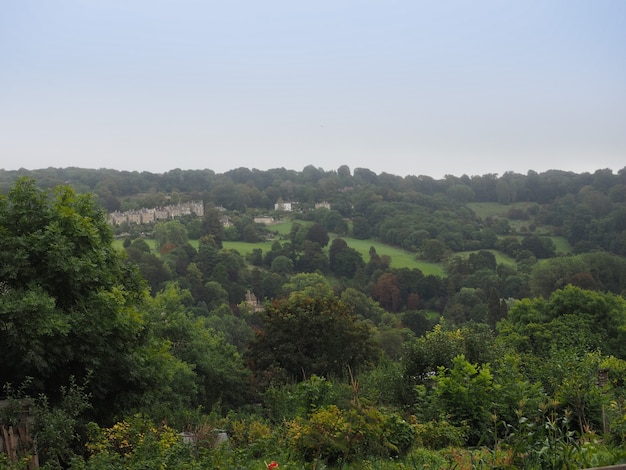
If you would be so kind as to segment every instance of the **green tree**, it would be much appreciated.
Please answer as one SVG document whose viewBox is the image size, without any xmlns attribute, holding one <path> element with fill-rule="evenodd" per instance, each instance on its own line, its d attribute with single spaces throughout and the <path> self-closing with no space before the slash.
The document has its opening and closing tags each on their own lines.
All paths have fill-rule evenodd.
<svg viewBox="0 0 626 470">
<path fill-rule="evenodd" d="M 153 336 L 145 317 L 138 308 L 148 298 L 145 286 L 137 272 L 112 245 L 112 233 L 104 214 L 89 195 L 77 195 L 70 187 L 57 187 L 52 194 L 36 189 L 34 180 L 22 179 L 17 181 L 7 195 L 0 198 L 0 338 L 0 376 L 5 382 L 21 383 L 27 377 L 33 377 L 33 392 L 43 392 L 52 396 L 73 377 L 81 381 L 89 377 L 87 393 L 92 394 L 95 414 L 108 414 L 140 404 L 147 389 L 152 388 L 157 396 L 172 377 L 169 373 L 176 365 L 165 344 Z"/>
<path fill-rule="evenodd" d="M 293 261 L 286 256 L 280 255 L 273 259 L 271 266 L 271 270 L 276 273 L 284 275 L 290 274 L 293 272 L 294 266 Z"/>
<path fill-rule="evenodd" d="M 329 268 L 339 277 L 353 278 L 357 270 L 365 266 L 365 264 L 360 253 L 348 246 L 344 240 L 336 237 L 331 244 L 329 251 Z"/>
<path fill-rule="evenodd" d="M 446 246 L 442 241 L 435 239 L 424 240 L 423 252 L 426 259 L 433 262 L 438 262 L 442 260 L 445 254 Z"/>
<path fill-rule="evenodd" d="M 153 254 L 148 251 L 139 250 L 135 248 L 135 241 L 126 251 L 129 260 L 136 263 L 142 276 L 147 282 L 153 295 L 164 286 L 165 282 L 171 279 L 172 275 L 170 270 L 164 265 L 163 261 Z"/>
<path fill-rule="evenodd" d="M 354 238 L 361 239 L 367 239 L 371 237 L 370 225 L 367 219 L 361 216 L 353 217 L 353 221 L 352 233 Z"/>
<path fill-rule="evenodd" d="M 312 297 L 324 297 L 332 295 L 332 290 L 328 279 L 322 275 L 317 273 L 299 273 L 290 278 L 288 282 L 283 285 L 282 289 L 284 294 L 288 295 L 292 295 L 296 293 Z"/>
<path fill-rule="evenodd" d="M 226 341 L 224 335 L 211 328 L 208 319 L 194 316 L 185 305 L 191 302 L 190 293 L 182 289 L 175 283 L 171 283 L 151 301 L 148 307 L 150 315 L 152 327 L 158 336 L 167 339 L 171 345 L 171 350 L 175 357 L 184 363 L 193 372 L 191 377 L 186 377 L 184 382 L 179 376 L 179 382 L 173 389 L 174 398 L 178 398 L 181 405 L 192 406 L 203 406 L 209 409 L 219 401 L 227 408 L 241 404 L 246 397 L 246 382 L 248 373 L 244 367 L 242 359 L 235 346 Z M 170 399 L 165 406 L 172 406 Z M 154 403 L 152 407 L 157 407 L 159 403 Z"/>
<path fill-rule="evenodd" d="M 341 300 L 352 308 L 352 310 L 358 317 L 372 321 L 375 325 L 379 323 L 385 311 L 380 305 L 380 304 L 369 297 L 365 294 L 353 288 L 346 288 L 341 294 Z"/>
<path fill-rule="evenodd" d="M 350 308 L 340 300 L 332 295 L 319 296 L 310 296 L 303 293 L 295 293 L 288 299 L 276 300 L 267 305 L 263 317 L 263 326 L 252 343 L 247 357 L 252 369 L 264 383 L 273 379 L 284 380 L 304 380 L 313 375 L 326 376 L 346 373 L 347 366 L 355 370 L 372 363 L 378 358 L 379 352 L 368 326 L 356 320 Z"/>
<path fill-rule="evenodd" d="M 467 443 L 475 446 L 487 432 L 490 422 L 492 395 L 495 391 L 491 371 L 488 365 L 479 366 L 468 362 L 463 354 L 455 357 L 451 368 L 440 367 L 437 375 L 434 375 L 436 403 L 442 416 L 446 416 L 453 424 L 460 426 L 468 426 Z"/>
<path fill-rule="evenodd" d="M 470 362 L 480 364 L 489 362 L 496 357 L 493 333 L 484 325 L 470 323 L 459 329 L 449 329 L 445 322 L 437 325 L 424 336 L 414 339 L 407 348 L 403 360 L 405 368 L 405 375 L 410 382 L 417 383 L 428 383 L 429 377 L 436 373 L 439 367 L 452 368 L 454 357 L 462 355 Z"/>
<path fill-rule="evenodd" d="M 623 297 L 608 293 L 604 294 L 585 290 L 570 285 L 553 293 L 548 300 L 541 298 L 525 299 L 515 304 L 510 308 L 507 319 L 500 322 L 499 331 L 503 338 L 508 340 L 518 351 L 546 357 L 555 349 L 570 349 L 582 353 L 598 350 L 607 355 L 613 355 L 621 359 L 626 358 L 625 336 L 626 332 L 626 302 Z"/>
<path fill-rule="evenodd" d="M 329 241 L 329 236 L 326 230 L 322 225 L 318 224 L 314 224 L 309 227 L 307 234 L 307 239 L 313 242 L 318 244 L 322 247 L 327 246 Z"/>
<path fill-rule="evenodd" d="M 222 216 L 220 211 L 214 207 L 207 207 L 204 214 L 202 225 L 204 235 L 212 237 L 217 247 L 221 249 L 224 236 L 224 227 L 221 218 Z"/>
<path fill-rule="evenodd" d="M 474 191 L 469 186 L 462 184 L 457 184 L 452 186 L 446 191 L 446 195 L 451 199 L 456 202 L 463 204 L 474 201 L 475 196 Z"/>
<path fill-rule="evenodd" d="M 176 247 L 181 247 L 188 242 L 187 231 L 184 225 L 180 221 L 172 220 L 172 221 L 157 223 L 154 229 L 154 236 L 157 250 L 161 252 L 165 244 L 171 243 Z"/>
</svg>

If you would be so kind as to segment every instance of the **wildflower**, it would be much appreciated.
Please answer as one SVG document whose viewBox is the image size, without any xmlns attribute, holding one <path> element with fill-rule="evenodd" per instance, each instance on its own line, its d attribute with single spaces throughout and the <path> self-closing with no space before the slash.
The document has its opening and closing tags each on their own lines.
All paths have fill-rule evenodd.
<svg viewBox="0 0 626 470">
<path fill-rule="evenodd" d="M 265 465 L 267 465 L 267 469 L 270 470 L 278 469 L 279 467 L 278 463 L 275 461 L 273 461 L 268 464 Z"/>
</svg>

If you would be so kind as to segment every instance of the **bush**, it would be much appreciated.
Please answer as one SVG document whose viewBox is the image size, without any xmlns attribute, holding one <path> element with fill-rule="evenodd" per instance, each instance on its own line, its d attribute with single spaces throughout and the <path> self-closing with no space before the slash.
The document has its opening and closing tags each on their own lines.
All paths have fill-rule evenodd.
<svg viewBox="0 0 626 470">
<path fill-rule="evenodd" d="M 135 415 L 115 424 L 109 428 L 102 428 L 91 422 L 88 429 L 89 440 L 86 446 L 90 454 L 88 459 L 83 465 L 76 461 L 72 468 L 99 469 L 139 469 L 152 468 L 157 462 L 160 468 L 178 468 L 192 464 L 195 459 L 192 446 L 184 443 L 178 432 L 164 424 L 158 425 L 140 415 Z"/>
<path fill-rule="evenodd" d="M 444 420 L 438 421 L 432 421 L 414 424 L 416 436 L 416 441 L 418 445 L 431 449 L 442 449 L 448 447 L 459 447 L 464 444 L 468 430 L 466 426 L 456 426 Z"/>
<path fill-rule="evenodd" d="M 330 463 L 339 461 L 346 462 L 371 456 L 376 457 L 395 457 L 407 452 L 415 441 L 414 427 L 395 413 L 383 413 L 375 408 L 356 406 L 348 410 L 342 410 L 333 404 L 312 413 L 308 419 L 296 419 L 288 424 L 287 439 L 291 448 L 302 460 L 309 461 L 320 459 Z"/>
</svg>

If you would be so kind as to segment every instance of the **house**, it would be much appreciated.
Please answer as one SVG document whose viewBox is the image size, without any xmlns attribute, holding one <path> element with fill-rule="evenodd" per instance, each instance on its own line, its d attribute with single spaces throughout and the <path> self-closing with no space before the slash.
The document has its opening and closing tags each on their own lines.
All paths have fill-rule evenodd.
<svg viewBox="0 0 626 470">
<path fill-rule="evenodd" d="M 155 222 L 177 218 L 184 216 L 193 215 L 200 217 L 204 217 L 204 205 L 203 201 L 191 201 L 191 202 L 174 205 L 170 205 L 163 207 L 158 207 L 153 209 L 144 208 L 137 210 L 123 212 L 115 211 L 109 215 L 109 220 L 112 225 L 119 225 L 125 222 L 137 224 L 150 224 Z"/>
<path fill-rule="evenodd" d="M 324 202 L 316 203 L 315 204 L 315 209 L 325 208 L 326 209 L 330 210 L 331 208 L 330 203 L 323 201 Z"/>
<path fill-rule="evenodd" d="M 158 221 L 163 220 L 167 220 L 169 217 L 169 213 L 167 209 L 162 207 L 158 207 L 160 208 L 155 209 L 155 220 Z"/>
<path fill-rule="evenodd" d="M 109 215 L 109 220 L 112 225 L 120 225 L 125 222 L 128 222 L 128 218 L 126 213 L 124 212 L 115 211 Z"/>
<path fill-rule="evenodd" d="M 156 219 L 155 218 L 155 210 L 153 209 L 144 209 L 146 208 L 142 209 L 140 213 L 141 217 L 141 223 L 144 224 L 154 223 Z"/>
<path fill-rule="evenodd" d="M 250 307 L 254 313 L 260 312 L 264 310 L 264 308 L 262 304 L 257 298 L 254 293 L 253 293 L 249 290 L 247 290 L 245 297 L 245 301 Z"/>
<path fill-rule="evenodd" d="M 292 202 L 287 202 L 279 201 L 274 205 L 274 209 L 277 211 L 291 212 L 292 210 Z"/>
<path fill-rule="evenodd" d="M 252 220 L 256 223 L 259 224 L 267 225 L 271 225 L 275 223 L 275 219 L 271 217 L 256 217 Z"/>
<path fill-rule="evenodd" d="M 233 223 L 232 223 L 227 215 L 223 215 L 220 217 L 220 221 L 223 227 L 229 227 L 233 226 Z"/>
<path fill-rule="evenodd" d="M 191 213 L 192 213 L 199 217 L 203 217 L 204 215 L 204 205 L 203 201 L 191 201 L 189 204 L 190 209 Z"/>
<path fill-rule="evenodd" d="M 127 220 L 129 224 L 141 224 L 141 212 L 139 211 L 128 211 L 127 214 Z"/>
</svg>

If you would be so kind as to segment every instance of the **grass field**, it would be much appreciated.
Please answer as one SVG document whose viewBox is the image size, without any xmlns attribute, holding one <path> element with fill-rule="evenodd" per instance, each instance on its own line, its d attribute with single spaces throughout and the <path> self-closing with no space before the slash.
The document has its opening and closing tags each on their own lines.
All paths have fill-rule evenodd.
<svg viewBox="0 0 626 470">
<path fill-rule="evenodd" d="M 400 268 L 419 269 L 426 275 L 432 274 L 438 276 L 443 276 L 444 272 L 443 267 L 439 264 L 417 260 L 414 253 L 377 242 L 373 240 L 360 240 L 348 237 L 343 237 L 349 246 L 361 253 L 365 262 L 369 261 L 369 253 L 370 247 L 374 247 L 379 255 L 388 255 L 391 259 L 391 268 Z M 265 253 L 271 250 L 272 241 L 254 243 L 250 243 L 234 241 L 223 241 L 223 247 L 227 249 L 233 249 L 237 251 L 244 257 L 258 247 Z M 123 240 L 114 240 L 114 246 L 122 251 L 123 248 Z M 151 239 L 145 239 L 153 252 L 155 249 L 155 242 Z M 290 223 L 280 224 L 285 233 L 289 233 Z M 191 239 L 189 243 L 197 249 L 199 241 Z"/>
<path fill-rule="evenodd" d="M 556 252 L 560 254 L 566 254 L 571 253 L 572 249 L 572 248 L 568 241 L 563 237 L 551 236 L 553 237 L 549 237 L 553 242 L 555 246 Z"/>
<path fill-rule="evenodd" d="M 288 221 L 284 221 L 277 224 L 268 226 L 267 228 L 272 232 L 277 232 L 281 235 L 288 235 L 290 231 L 293 224 L 293 222 L 289 220 Z"/>
<path fill-rule="evenodd" d="M 272 242 L 266 242 L 250 243 L 238 241 L 224 241 L 222 244 L 224 249 L 229 249 L 238 251 L 244 257 L 255 249 L 259 248 L 265 253 L 271 250 Z"/>
<path fill-rule="evenodd" d="M 407 268 L 412 269 L 416 268 L 421 270 L 426 275 L 444 276 L 444 270 L 441 264 L 433 263 L 415 259 L 415 254 L 402 249 L 383 244 L 370 239 L 366 240 L 360 240 L 349 237 L 342 237 L 348 244 L 352 248 L 359 252 L 367 263 L 369 259 L 369 251 L 372 246 L 376 249 L 377 254 L 391 256 L 391 268 Z"/>
</svg>

